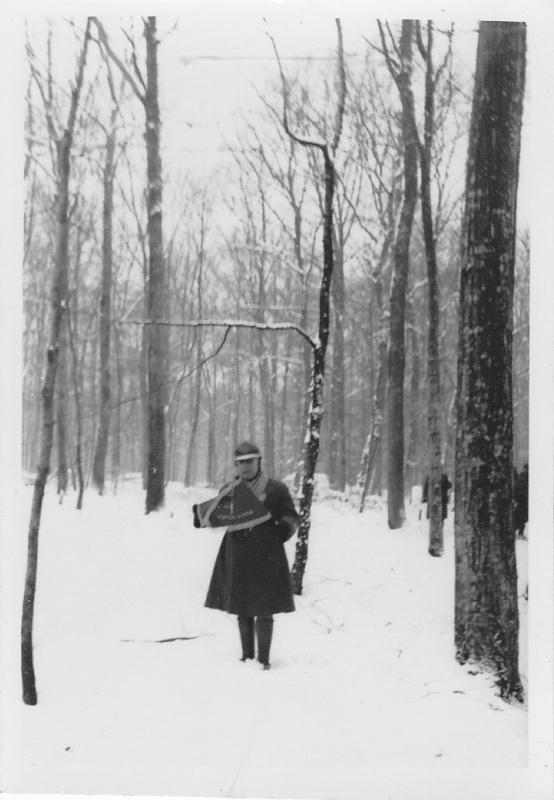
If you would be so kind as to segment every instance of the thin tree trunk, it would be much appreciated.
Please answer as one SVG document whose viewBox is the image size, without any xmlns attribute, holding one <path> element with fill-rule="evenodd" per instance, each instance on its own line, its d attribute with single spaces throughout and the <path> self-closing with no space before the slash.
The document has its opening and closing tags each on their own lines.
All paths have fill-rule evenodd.
<svg viewBox="0 0 554 800">
<path fill-rule="evenodd" d="M 60 330 L 56 390 L 56 400 L 55 404 L 56 414 L 57 462 L 57 490 L 61 504 L 67 490 L 68 482 L 67 426 L 68 420 L 67 395 L 67 348 L 68 340 L 65 320 L 62 318 Z M 62 296 L 68 299 L 69 293 L 67 275 L 61 278 L 65 282 L 61 289 Z"/>
<path fill-rule="evenodd" d="M 428 405 L 429 468 L 428 473 L 429 552 L 433 556 L 441 556 L 443 552 L 443 524 L 442 479 L 443 472 L 441 430 L 441 404 L 439 337 L 439 311 L 440 305 L 438 279 L 438 272 L 431 195 L 431 163 L 434 132 L 434 103 L 435 81 L 433 73 L 432 54 L 433 41 L 432 24 L 429 20 L 427 27 L 427 43 L 426 48 L 418 35 L 420 46 L 426 64 L 425 85 L 424 144 L 419 143 L 421 182 L 421 209 L 427 268 L 429 325 L 428 331 L 427 376 L 429 390 Z"/>
<path fill-rule="evenodd" d="M 389 340 L 387 418 L 388 432 L 388 524 L 391 529 L 400 528 L 405 520 L 404 501 L 404 383 L 405 361 L 405 313 L 406 291 L 409 266 L 409 252 L 412 226 L 417 198 L 417 146 L 412 127 L 414 115 L 414 102 L 411 84 L 412 62 L 412 44 L 414 33 L 413 20 L 403 20 L 400 47 L 401 68 L 395 78 L 399 90 L 402 107 L 401 123 L 404 152 L 404 193 L 398 230 L 394 246 L 393 269 L 390 303 L 390 329 Z"/>
<path fill-rule="evenodd" d="M 201 369 L 196 369 L 195 378 L 194 395 L 191 428 L 188 446 L 184 481 L 186 487 L 192 485 L 192 471 L 200 414 L 202 373 Z M 198 319 L 202 319 L 203 313 L 203 278 L 204 256 L 204 239 L 205 235 L 204 218 L 204 211 L 203 209 L 201 219 L 200 244 L 198 250 L 197 305 Z M 200 365 L 202 358 L 202 329 L 198 329 L 196 333 L 197 364 Z"/>
<path fill-rule="evenodd" d="M 144 101 L 146 121 L 147 178 L 148 182 L 147 197 L 149 257 L 148 293 L 147 297 L 148 317 L 150 321 L 163 320 L 168 305 L 167 274 L 164 256 L 162 224 L 162 192 L 163 182 L 160 149 L 161 119 L 159 107 L 156 17 L 148 17 L 143 24 L 146 41 L 146 91 Z M 161 325 L 153 324 L 148 326 L 148 467 L 146 495 L 146 513 L 156 510 L 163 504 L 165 488 L 166 417 L 169 369 L 168 359 L 169 341 L 168 327 Z"/>
<path fill-rule="evenodd" d="M 419 398 L 420 394 L 420 352 L 418 332 L 416 326 L 416 316 L 413 297 L 408 302 L 406 313 L 406 320 L 409 327 L 410 357 L 410 380 L 409 403 L 409 431 L 406 458 L 408 484 L 410 492 L 412 487 L 416 482 L 416 467 L 417 457 L 420 447 L 420 436 L 421 422 Z"/>
<path fill-rule="evenodd" d="M 323 412 L 323 393 L 325 369 L 325 358 L 329 334 L 329 314 L 331 282 L 334 264 L 333 243 L 333 199 L 335 184 L 335 172 L 334 165 L 326 148 L 324 148 L 325 182 L 324 228 L 323 237 L 323 272 L 320 292 L 319 313 L 319 344 L 313 351 L 313 365 L 311 387 L 311 398 L 307 428 L 303 471 L 299 502 L 300 523 L 294 563 L 291 572 L 293 590 L 298 595 L 302 594 L 303 581 L 308 555 L 308 540 L 311 521 L 311 511 L 317 462 L 319 451 L 321 424 Z"/>
<path fill-rule="evenodd" d="M 236 333 L 234 359 L 235 375 L 235 388 L 236 394 L 235 409 L 235 413 L 233 421 L 233 442 L 234 446 L 238 445 L 241 427 L 242 390 L 241 373 L 240 365 L 241 363 L 240 349 L 241 339 L 241 332 L 237 329 Z"/>
<path fill-rule="evenodd" d="M 333 368 L 330 381 L 331 396 L 330 405 L 329 479 L 331 488 L 344 492 L 346 484 L 346 458 L 345 453 L 346 441 L 345 418 L 345 363 L 344 340 L 345 291 L 344 284 L 343 243 L 339 240 L 336 253 L 333 275 L 333 302 L 334 316 L 333 339 Z"/>
<path fill-rule="evenodd" d="M 364 510 L 365 502 L 374 480 L 378 464 L 377 459 L 382 450 L 382 435 L 384 424 L 385 407 L 386 401 L 388 343 L 383 295 L 383 270 L 389 254 L 392 237 L 392 231 L 385 236 L 380 255 L 378 267 L 374 275 L 374 293 L 376 306 L 379 312 L 378 353 L 378 362 L 374 393 L 372 399 L 372 408 L 371 427 L 364 446 L 358 478 L 358 486 L 362 488 L 359 509 L 360 513 Z"/>
<path fill-rule="evenodd" d="M 123 373 L 121 357 L 120 333 L 117 327 L 114 332 L 114 344 L 116 364 L 116 389 L 117 387 L 115 414 L 115 425 L 111 441 L 112 452 L 111 459 L 111 473 L 114 493 L 117 489 L 121 468 L 121 436 L 122 416 L 121 412 L 123 392 Z"/>
<path fill-rule="evenodd" d="M 72 356 L 72 380 L 73 384 L 76 419 L 76 424 L 75 439 L 76 443 L 75 456 L 75 467 L 77 475 L 77 480 L 78 494 L 76 506 L 77 510 L 81 510 L 83 501 L 84 489 L 84 478 L 82 460 L 82 403 L 81 399 L 82 395 L 81 388 L 82 381 L 79 375 L 79 366 L 75 339 L 76 333 L 71 324 L 69 312 L 67 318 L 67 326 L 70 351 Z"/>
<path fill-rule="evenodd" d="M 513 483 L 512 326 L 517 193 L 525 70 L 526 28 L 524 23 L 500 22 L 481 22 L 479 28 L 476 71 L 466 178 L 466 205 L 464 218 L 460 302 L 455 497 L 456 584 L 455 593 L 455 638 L 457 657 L 461 663 L 476 662 L 495 672 L 502 698 L 523 698 L 518 668 L 518 635 L 519 627 L 515 546 L 512 518 Z"/>
<path fill-rule="evenodd" d="M 102 267 L 100 310 L 100 399 L 99 424 L 93 466 L 93 483 L 101 495 L 104 491 L 105 475 L 105 466 L 108 444 L 111 408 L 111 367 L 110 363 L 111 337 L 111 302 L 113 259 L 112 232 L 115 148 L 116 140 L 114 127 L 117 110 L 112 111 L 111 127 L 106 140 L 106 156 L 103 177 L 103 222 Z"/>
<path fill-rule="evenodd" d="M 213 384 L 209 394 L 209 413 L 207 433 L 207 481 L 209 486 L 214 486 L 216 482 L 215 476 L 216 446 L 217 405 L 217 392 L 216 394 L 217 382 L 216 367 L 214 364 L 214 371 Z"/>
<path fill-rule="evenodd" d="M 311 522 L 311 509 L 314 487 L 315 474 L 319 452 L 323 404 L 323 395 L 325 368 L 325 359 L 329 336 L 330 294 L 334 263 L 333 240 L 333 204 L 336 176 L 333 160 L 341 137 L 346 93 L 346 79 L 344 67 L 343 40 L 340 20 L 336 19 L 338 42 L 338 69 L 339 91 L 333 136 L 331 146 L 299 138 L 291 131 L 288 121 L 288 88 L 274 41 L 273 43 L 281 74 L 283 90 L 283 126 L 288 136 L 303 146 L 318 149 L 323 156 L 324 168 L 323 241 L 323 267 L 319 298 L 319 323 L 318 338 L 313 349 L 313 365 L 310 391 L 311 397 L 304 451 L 304 466 L 299 504 L 300 522 L 294 563 L 291 572 L 292 587 L 296 594 L 301 594 L 308 553 L 308 540 Z"/>
<path fill-rule="evenodd" d="M 44 492 L 49 471 L 54 429 L 54 398 L 62 324 L 68 305 L 68 296 L 63 293 L 68 281 L 69 259 L 68 255 L 69 233 L 69 197 L 70 153 L 76 114 L 82 83 L 89 39 L 90 21 L 87 21 L 77 75 L 71 98 L 71 103 L 67 126 L 56 143 L 57 150 L 56 257 L 52 286 L 52 323 L 46 358 L 46 368 L 42 392 L 42 438 L 39 463 L 34 487 L 28 536 L 27 562 L 23 601 L 21 627 L 21 663 L 23 702 L 28 705 L 37 705 L 36 680 L 33 657 L 33 624 L 37 575 L 39 532 Z"/>
</svg>

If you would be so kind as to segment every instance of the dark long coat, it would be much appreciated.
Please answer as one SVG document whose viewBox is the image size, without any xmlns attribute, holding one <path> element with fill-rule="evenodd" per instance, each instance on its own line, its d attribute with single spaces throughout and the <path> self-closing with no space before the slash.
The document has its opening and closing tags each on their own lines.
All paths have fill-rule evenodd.
<svg viewBox="0 0 554 800">
<path fill-rule="evenodd" d="M 244 616 L 267 616 L 282 612 L 295 611 L 288 563 L 282 539 L 273 520 L 280 520 L 284 516 L 299 521 L 289 489 L 281 482 L 269 478 L 266 489 L 266 499 L 262 501 L 274 518 L 250 529 L 225 533 L 215 563 L 206 599 L 205 606 Z"/>
</svg>

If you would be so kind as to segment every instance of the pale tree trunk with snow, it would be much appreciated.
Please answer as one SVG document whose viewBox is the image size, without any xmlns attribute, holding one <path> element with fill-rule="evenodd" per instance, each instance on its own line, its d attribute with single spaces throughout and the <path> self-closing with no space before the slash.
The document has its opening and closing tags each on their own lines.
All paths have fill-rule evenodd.
<svg viewBox="0 0 554 800">
<path fill-rule="evenodd" d="M 456 585 L 455 596 L 455 645 L 459 662 L 474 662 L 494 671 L 502 697 L 521 699 L 523 693 L 518 670 L 518 636 L 519 626 L 515 545 L 512 518 L 513 482 L 512 335 L 516 209 L 526 54 L 526 28 L 524 23 L 482 22 L 479 27 L 476 70 L 466 178 L 466 203 L 463 232 L 457 400 L 455 503 Z"/>
<path fill-rule="evenodd" d="M 168 306 L 167 277 L 163 245 L 162 216 L 162 188 L 163 184 L 160 148 L 161 125 L 158 92 L 158 66 L 157 53 L 158 43 L 155 17 L 148 17 L 143 24 L 146 41 L 146 67 L 147 77 L 144 104 L 146 119 L 147 179 L 148 183 L 147 198 L 149 257 L 148 295 L 147 302 L 149 320 L 163 320 Z M 149 399 L 148 460 L 146 499 L 146 513 L 157 509 L 164 503 L 165 483 L 166 416 L 169 371 L 168 356 L 169 342 L 168 329 L 164 326 L 154 324 L 149 327 L 148 344 L 148 395 Z"/>
</svg>

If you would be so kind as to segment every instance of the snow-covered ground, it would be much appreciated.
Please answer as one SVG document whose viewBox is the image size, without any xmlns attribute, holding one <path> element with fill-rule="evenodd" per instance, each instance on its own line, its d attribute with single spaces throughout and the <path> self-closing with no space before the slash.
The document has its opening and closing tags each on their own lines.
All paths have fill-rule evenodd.
<svg viewBox="0 0 554 800">
<path fill-rule="evenodd" d="M 192 502 L 208 498 L 214 491 L 170 485 L 165 509 L 147 516 L 143 513 L 143 496 L 137 483 L 129 480 L 115 496 L 86 493 L 84 509 L 77 512 L 72 495 L 60 506 L 53 491 L 46 493 L 41 530 L 34 641 L 39 705 L 27 708 L 21 701 L 18 634 L 26 552 L 26 525 L 32 488 L 21 488 L 21 523 L 3 531 L 4 586 L 3 637 L 12 645 L 3 651 L 1 790 L 11 793 L 128 794 L 226 797 L 389 798 L 394 799 L 459 797 L 509 797 L 490 793 L 490 777 L 499 769 L 516 787 L 527 767 L 527 706 L 500 701 L 491 678 L 455 661 L 453 647 L 454 556 L 451 515 L 446 524 L 444 558 L 427 555 L 427 522 L 416 504 L 408 509 L 408 524 L 400 531 L 388 530 L 385 509 L 378 503 L 361 515 L 350 505 L 335 498 L 318 501 L 314 507 L 304 594 L 296 599 L 297 613 L 276 616 L 271 670 L 265 673 L 254 663 L 241 664 L 236 618 L 203 607 L 205 592 L 223 531 L 193 529 L 190 510 Z M 517 541 L 521 621 L 521 673 L 527 686 L 527 641 L 527 541 Z M 472 775 L 482 775 L 482 795 L 469 787 Z M 287 546 L 291 560 L 294 555 L 295 538 Z"/>
</svg>

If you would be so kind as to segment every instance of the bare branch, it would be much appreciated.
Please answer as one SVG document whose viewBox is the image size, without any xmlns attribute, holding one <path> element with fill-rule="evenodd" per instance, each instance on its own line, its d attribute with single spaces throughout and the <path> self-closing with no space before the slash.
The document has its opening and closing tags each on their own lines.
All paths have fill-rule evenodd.
<svg viewBox="0 0 554 800">
<path fill-rule="evenodd" d="M 144 104 L 145 102 L 145 97 L 131 74 L 125 65 L 112 49 L 108 40 L 107 34 L 102 24 L 97 17 L 90 17 L 91 21 L 95 24 L 100 39 L 110 57 L 118 67 L 130 85 L 138 99 Z"/>
<path fill-rule="evenodd" d="M 58 137 L 53 117 L 52 96 L 50 76 L 48 79 L 48 95 L 45 93 L 41 78 L 36 66 L 35 59 L 35 55 L 32 47 L 28 39 L 25 45 L 32 77 L 37 87 L 43 103 L 49 133 L 52 140 L 55 141 Z"/>
<path fill-rule="evenodd" d="M 383 50 L 381 52 L 384 57 L 389 72 L 397 85 L 399 77 L 400 67 L 398 63 L 392 59 L 386 40 L 385 33 L 381 21 L 377 20 L 378 27 Z"/>
<path fill-rule="evenodd" d="M 265 33 L 271 42 L 277 62 L 282 83 L 283 95 L 283 109 L 282 124 L 288 136 L 300 145 L 308 147 L 316 147 L 325 151 L 325 144 L 301 138 L 294 134 L 290 128 L 288 118 L 288 87 L 277 47 L 273 36 L 268 32 Z"/>
<path fill-rule="evenodd" d="M 120 324 L 147 325 L 155 325 L 175 327 L 217 327 L 242 328 L 275 331 L 282 331 L 293 330 L 300 334 L 310 345 L 314 350 L 317 346 L 315 340 L 305 331 L 299 326 L 293 323 L 278 323 L 260 322 L 240 320 L 203 320 L 182 322 L 178 322 L 163 320 L 119 320 Z"/>
<path fill-rule="evenodd" d="M 424 44 L 422 34 L 421 28 L 421 24 L 420 20 L 416 20 L 416 40 L 420 54 L 425 63 L 427 59 L 427 51 Z"/>
<path fill-rule="evenodd" d="M 438 84 L 441 76 L 443 72 L 449 63 L 451 63 L 452 55 L 452 43 L 454 30 L 454 26 L 452 23 L 450 30 L 446 32 L 446 36 L 448 37 L 449 41 L 447 51 L 442 62 L 441 63 L 436 72 L 434 86 L 436 87 Z"/>
<path fill-rule="evenodd" d="M 134 39 L 130 35 L 125 29 L 121 29 L 123 34 L 127 39 L 131 46 L 131 60 L 135 74 L 138 80 L 138 81 L 144 92 L 144 96 L 146 93 L 146 85 L 138 64 L 136 53 L 136 47 Z"/>
<path fill-rule="evenodd" d="M 334 155 L 338 147 L 342 130 L 343 124 L 346 95 L 346 79 L 344 63 L 344 54 L 342 30 L 340 19 L 336 18 L 336 22 L 338 42 L 338 60 L 339 88 L 339 92 L 335 122 L 335 127 L 331 150 Z"/>
<path fill-rule="evenodd" d="M 76 116 L 80 93 L 82 88 L 84 72 L 89 39 L 90 39 L 90 30 L 91 18 L 88 18 L 85 30 L 83 44 L 78 66 L 75 84 L 71 92 L 71 103 L 66 130 L 72 137 Z"/>
<path fill-rule="evenodd" d="M 221 341 L 214 351 L 213 351 L 187 372 L 183 369 L 177 378 L 168 404 L 171 408 L 177 391 L 183 381 L 199 370 L 210 360 L 216 357 L 222 349 L 225 344 L 231 329 L 228 325 Z"/>
</svg>

